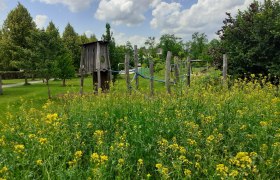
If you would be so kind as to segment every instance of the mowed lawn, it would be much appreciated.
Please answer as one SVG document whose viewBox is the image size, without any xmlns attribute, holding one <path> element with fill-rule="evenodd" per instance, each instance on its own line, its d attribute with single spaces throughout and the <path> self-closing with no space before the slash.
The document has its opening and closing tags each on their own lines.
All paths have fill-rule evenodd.
<svg viewBox="0 0 280 180">
<path fill-rule="evenodd" d="M 19 108 L 22 106 L 22 102 L 28 101 L 29 105 L 36 108 L 41 108 L 44 103 L 48 100 L 48 92 L 47 85 L 42 82 L 42 83 L 31 84 L 26 86 L 22 85 L 15 87 L 3 88 L 4 94 L 0 96 L 0 117 L 4 117 L 7 112 L 13 112 L 11 113 L 19 112 Z M 62 87 L 62 82 L 59 80 L 54 81 L 50 81 L 50 87 L 51 93 L 53 100 L 62 95 L 68 93 L 75 94 L 79 94 L 80 90 L 80 78 L 76 78 L 66 81 L 66 87 Z M 130 77 L 132 87 L 131 91 L 134 93 L 146 92 L 144 93 L 149 94 L 149 81 L 143 79 L 139 76 L 139 92 L 135 87 L 135 80 L 133 80 L 134 75 L 132 74 Z M 113 85 L 112 91 L 118 91 L 126 93 L 127 91 L 124 75 L 120 75 Z M 90 77 L 85 78 L 84 87 L 84 93 L 88 94 L 93 93 L 92 77 L 88 76 Z M 3 80 L 4 85 L 8 85 L 13 84 L 22 83 L 25 81 L 22 79 L 15 79 L 11 80 Z M 164 83 L 155 82 L 154 84 L 155 88 L 155 92 L 164 91 Z"/>
<path fill-rule="evenodd" d="M 34 107 L 39 107 L 47 101 L 48 97 L 47 91 L 48 93 L 47 85 L 43 83 L 38 83 L 36 84 L 28 85 L 26 86 L 22 85 L 15 87 L 3 88 L 4 94 L 0 96 L 0 117 L 4 117 L 5 113 L 10 111 L 13 112 L 18 112 L 19 108 L 22 104 L 22 100 L 30 100 L 30 103 L 32 103 Z M 63 87 L 61 81 L 50 81 L 50 86 L 51 94 L 54 98 L 60 95 L 67 93 L 67 92 L 72 93 L 79 93 L 80 88 L 79 83 L 80 85 L 80 79 L 76 78 L 75 79 L 69 80 L 67 82 L 67 86 Z M 89 92 L 93 92 L 92 89 L 91 78 L 86 78 L 85 81 L 85 91 Z M 14 84 L 24 82 L 23 80 L 4 80 L 4 84 Z"/>
</svg>

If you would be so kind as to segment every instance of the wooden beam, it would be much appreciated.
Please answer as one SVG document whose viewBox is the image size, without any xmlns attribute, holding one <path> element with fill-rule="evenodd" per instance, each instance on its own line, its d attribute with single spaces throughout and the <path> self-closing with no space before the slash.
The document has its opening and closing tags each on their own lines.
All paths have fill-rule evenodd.
<svg viewBox="0 0 280 180">
<path fill-rule="evenodd" d="M 129 67 L 129 57 L 130 59 L 128 52 L 125 56 L 125 76 L 126 80 L 127 88 L 128 93 L 131 94 L 131 87 L 130 82 Z"/>
<path fill-rule="evenodd" d="M 135 84 L 136 86 L 135 87 L 137 91 L 139 87 L 139 79 L 137 73 L 138 75 L 138 52 L 137 45 L 135 45 L 134 48 L 134 57 L 135 71 L 136 76 L 135 77 Z"/>
<path fill-rule="evenodd" d="M 190 87 L 191 81 L 191 60 L 189 56 L 187 59 L 187 79 L 186 84 L 189 88 Z"/>
<path fill-rule="evenodd" d="M 166 62 L 166 66 L 165 70 L 166 68 L 165 77 L 165 82 L 166 90 L 168 94 L 171 94 L 170 81 L 170 76 L 171 64 L 171 60 L 172 54 L 169 50 L 167 53 Z"/>
<path fill-rule="evenodd" d="M 97 90 L 97 92 L 100 88 L 101 90 L 101 69 L 100 54 L 100 45 L 101 44 L 97 43 L 96 62 L 97 76 L 98 83 Z"/>
<path fill-rule="evenodd" d="M 223 54 L 223 84 L 225 85 L 227 80 L 227 76 L 228 62 L 227 55 L 225 54 Z"/>
<path fill-rule="evenodd" d="M 154 94 L 154 64 L 152 59 L 151 58 L 149 65 L 150 63 L 149 67 L 150 71 L 150 78 L 151 76 L 150 83 L 150 95 L 153 96 Z"/>
</svg>

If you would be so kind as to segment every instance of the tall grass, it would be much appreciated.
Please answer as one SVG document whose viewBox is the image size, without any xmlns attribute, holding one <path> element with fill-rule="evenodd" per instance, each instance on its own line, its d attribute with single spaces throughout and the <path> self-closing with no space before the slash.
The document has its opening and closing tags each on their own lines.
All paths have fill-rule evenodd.
<svg viewBox="0 0 280 180">
<path fill-rule="evenodd" d="M 280 174 L 280 99 L 274 86 L 262 79 L 253 79 L 249 81 L 237 80 L 229 87 L 220 86 L 217 79 L 196 76 L 193 80 L 192 88 L 185 89 L 183 83 L 173 87 L 173 94 L 169 95 L 159 90 L 154 98 L 149 96 L 147 91 L 134 91 L 133 95 L 125 94 L 119 87 L 115 87 L 107 94 L 79 96 L 75 94 L 66 94 L 46 103 L 40 108 L 33 108 L 29 101 L 22 100 L 21 115 L 7 114 L 8 121 L 0 123 L 0 178 L 15 179 L 185 179 L 199 179 L 203 178 L 216 179 L 226 178 L 231 179 L 278 179 Z"/>
</svg>

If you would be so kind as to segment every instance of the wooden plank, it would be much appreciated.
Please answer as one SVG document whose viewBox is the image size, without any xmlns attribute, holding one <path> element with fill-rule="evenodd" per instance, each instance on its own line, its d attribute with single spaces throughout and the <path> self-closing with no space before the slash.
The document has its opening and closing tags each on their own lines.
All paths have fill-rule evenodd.
<svg viewBox="0 0 280 180">
<path fill-rule="evenodd" d="M 125 76 L 126 80 L 127 88 L 128 93 L 131 94 L 131 87 L 130 82 L 129 67 L 129 60 L 130 58 L 128 52 L 125 56 L 125 64 L 124 62 L 125 66 Z"/>
<path fill-rule="evenodd" d="M 97 90 L 101 89 L 101 71 L 100 67 L 101 69 L 100 56 L 100 45 L 101 44 L 97 43 L 96 59 L 96 65 L 97 73 L 97 77 L 98 83 Z"/>
<path fill-rule="evenodd" d="M 191 81 L 191 60 L 189 56 L 187 59 L 187 79 L 186 84 L 189 88 L 190 87 Z"/>
<path fill-rule="evenodd" d="M 170 78 L 171 64 L 171 60 L 172 54 L 169 50 L 167 53 L 166 62 L 166 66 L 165 70 L 166 68 L 165 77 L 165 82 L 166 90 L 168 94 L 171 94 L 170 83 Z"/>
<path fill-rule="evenodd" d="M 227 76 L 228 62 L 227 55 L 225 54 L 223 54 L 223 84 L 225 85 L 227 80 Z"/>
<path fill-rule="evenodd" d="M 134 48 L 134 57 L 135 71 L 136 76 L 135 77 L 135 87 L 137 91 L 139 87 L 139 79 L 137 73 L 138 75 L 138 52 L 137 45 L 135 45 Z"/>
<path fill-rule="evenodd" d="M 154 64 L 153 60 L 150 60 L 149 65 L 150 63 L 149 67 L 150 71 L 150 78 L 151 76 L 150 83 L 150 95 L 153 96 L 154 94 Z"/>
<path fill-rule="evenodd" d="M 175 63 L 174 66 L 175 79 L 175 83 L 179 83 L 180 80 L 179 75 L 180 74 L 179 69 L 179 60 L 177 56 L 176 58 L 174 58 Z"/>
</svg>

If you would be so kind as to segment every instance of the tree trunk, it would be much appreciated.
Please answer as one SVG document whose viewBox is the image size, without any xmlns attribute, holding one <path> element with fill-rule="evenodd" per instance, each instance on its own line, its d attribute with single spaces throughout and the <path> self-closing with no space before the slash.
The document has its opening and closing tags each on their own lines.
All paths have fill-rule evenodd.
<svg viewBox="0 0 280 180">
<path fill-rule="evenodd" d="M 62 83 L 63 82 L 62 86 L 66 86 L 66 79 L 63 79 Z"/>
<path fill-rule="evenodd" d="M 32 75 L 32 81 L 36 80 L 35 79 L 35 75 L 33 73 Z"/>
<path fill-rule="evenodd" d="M 2 75 L 0 73 L 0 95 L 3 95 L 2 80 Z"/>
<path fill-rule="evenodd" d="M 25 75 L 25 81 L 24 85 L 29 85 L 27 75 Z"/>
<path fill-rule="evenodd" d="M 49 79 L 46 79 L 46 82 L 48 90 L 48 98 L 51 99 L 51 94 L 49 84 Z"/>
</svg>

